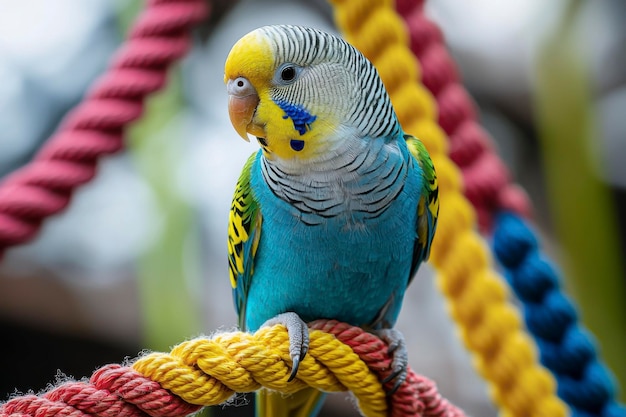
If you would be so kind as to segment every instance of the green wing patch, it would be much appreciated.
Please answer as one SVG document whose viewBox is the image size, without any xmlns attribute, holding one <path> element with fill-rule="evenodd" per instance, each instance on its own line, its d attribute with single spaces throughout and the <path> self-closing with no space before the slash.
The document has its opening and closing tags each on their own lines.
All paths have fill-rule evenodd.
<svg viewBox="0 0 626 417">
<path fill-rule="evenodd" d="M 417 229 L 418 239 L 414 251 L 412 276 L 415 271 L 421 262 L 428 259 L 432 242 L 436 228 L 439 208 L 438 182 L 434 166 L 426 148 L 423 143 L 413 136 L 409 135 L 404 135 L 405 140 L 412 155 L 414 156 L 422 170 L 424 179 L 419 203 L 418 204 L 418 216 Z"/>
<path fill-rule="evenodd" d="M 260 231 L 262 220 L 258 204 L 252 193 L 251 182 L 251 170 L 256 158 L 256 152 L 246 162 L 236 186 L 231 206 L 229 217 L 228 240 L 228 255 L 230 280 L 233 290 L 233 295 L 241 327 L 245 320 L 245 301 L 248 289 L 253 272 L 253 260 L 257 250 L 260 237 Z"/>
</svg>

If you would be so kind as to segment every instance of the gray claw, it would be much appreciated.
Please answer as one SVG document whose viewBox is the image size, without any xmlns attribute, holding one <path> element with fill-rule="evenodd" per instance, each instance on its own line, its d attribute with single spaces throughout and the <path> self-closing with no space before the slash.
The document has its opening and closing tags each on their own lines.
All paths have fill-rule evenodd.
<svg viewBox="0 0 626 417">
<path fill-rule="evenodd" d="M 395 380 L 393 387 L 387 393 L 388 397 L 394 394 L 406 379 L 407 375 L 408 361 L 408 353 L 404 337 L 401 332 L 395 329 L 380 329 L 373 332 L 389 346 L 388 354 L 393 355 L 391 366 L 392 370 L 391 374 L 382 380 L 383 385 L 393 380 Z"/>
<path fill-rule="evenodd" d="M 300 359 L 299 354 L 295 354 L 297 355 L 292 355 L 292 370 L 289 377 L 287 381 L 290 382 L 296 377 L 298 369 L 299 369 Z"/>
<path fill-rule="evenodd" d="M 305 322 L 294 312 L 288 312 L 277 315 L 273 318 L 266 321 L 261 327 L 269 327 L 278 324 L 284 325 L 287 329 L 290 345 L 289 350 L 293 365 L 292 364 L 292 369 L 288 382 L 292 381 L 296 376 L 301 361 L 305 357 L 309 347 L 309 331 Z"/>
</svg>

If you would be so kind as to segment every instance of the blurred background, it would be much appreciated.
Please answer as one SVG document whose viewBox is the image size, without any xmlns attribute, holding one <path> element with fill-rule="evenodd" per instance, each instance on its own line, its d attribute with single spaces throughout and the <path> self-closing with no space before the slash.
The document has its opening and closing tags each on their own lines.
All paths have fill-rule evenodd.
<svg viewBox="0 0 626 417">
<path fill-rule="evenodd" d="M 69 210 L 47 222 L 36 241 L 9 251 L 0 267 L 0 329 L 2 336 L 0 363 L 0 402 L 17 392 L 38 391 L 65 375 L 79 378 L 90 375 L 96 367 L 134 357 L 143 348 L 163 350 L 189 337 L 235 328 L 236 322 L 227 275 L 226 240 L 228 211 L 235 182 L 247 156 L 258 148 L 239 139 L 228 121 L 222 66 L 230 47 L 239 37 L 258 26 L 280 23 L 303 24 L 334 32 L 331 8 L 323 1 L 248 0 L 236 2 L 218 1 L 212 19 L 199 29 L 193 50 L 173 72 L 169 88 L 151 100 L 145 118 L 131 129 L 125 153 L 104 160 L 94 181 L 78 191 Z M 428 1 L 427 12 L 441 26 L 467 87 L 479 105 L 482 124 L 495 138 L 499 152 L 535 204 L 535 219 L 545 247 L 569 277 L 564 285 L 582 308 L 583 321 L 600 338 L 603 355 L 623 384 L 626 380 L 626 302 L 624 266 L 626 187 L 626 4 L 621 0 L 580 1 L 498 0 Z M 135 0 L 27 0 L 0 3 L 0 177 L 25 164 L 55 129 L 63 115 L 78 102 L 92 81 L 100 75 L 143 3 Z M 413 369 L 435 380 L 444 395 L 472 415 L 496 416 L 481 379 L 474 374 L 467 351 L 462 347 L 434 282 L 432 268 L 425 266 L 409 289 L 398 327 L 407 337 Z M 357 415 L 347 397 L 334 395 L 323 415 Z M 219 414 L 250 415 L 250 407 L 217 408 Z"/>
</svg>

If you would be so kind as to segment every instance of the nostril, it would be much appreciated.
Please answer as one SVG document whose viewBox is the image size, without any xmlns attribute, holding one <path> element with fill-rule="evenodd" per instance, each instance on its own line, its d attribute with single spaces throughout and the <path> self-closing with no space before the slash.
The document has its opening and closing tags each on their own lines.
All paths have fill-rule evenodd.
<svg viewBox="0 0 626 417">
<path fill-rule="evenodd" d="M 234 83 L 238 92 L 243 93 L 250 89 L 252 87 L 247 79 L 243 77 L 240 77 L 234 80 L 235 81 Z"/>
<path fill-rule="evenodd" d="M 232 80 L 229 80 L 227 84 L 227 90 L 228 94 L 240 97 L 245 97 L 251 95 L 256 94 L 256 91 L 250 82 L 244 77 L 239 77 Z"/>
</svg>

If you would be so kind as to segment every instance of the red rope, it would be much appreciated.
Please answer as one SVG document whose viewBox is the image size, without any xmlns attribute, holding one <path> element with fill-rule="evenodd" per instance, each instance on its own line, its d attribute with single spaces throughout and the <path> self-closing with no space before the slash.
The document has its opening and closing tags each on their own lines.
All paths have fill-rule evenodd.
<svg viewBox="0 0 626 417">
<path fill-rule="evenodd" d="M 396 4 L 397 10 L 404 18 L 410 33 L 411 48 L 421 65 L 423 83 L 437 99 L 439 114 L 439 124 L 449 136 L 450 144 L 450 157 L 459 166 L 463 173 L 466 195 L 476 209 L 480 226 L 485 229 L 490 228 L 495 212 L 502 210 L 512 211 L 524 216 L 530 216 L 531 204 L 525 192 L 517 185 L 511 182 L 508 170 L 493 148 L 493 142 L 489 135 L 480 125 L 477 120 L 477 109 L 462 84 L 455 64 L 448 52 L 440 29 L 424 15 L 423 1 L 398 0 Z"/>
<path fill-rule="evenodd" d="M 113 364 L 97 369 L 88 381 L 67 381 L 39 395 L 27 395 L 13 398 L 0 406 L 0 417 L 171 417 L 186 416 L 199 410 L 201 406 L 189 404 L 162 387 L 159 383 L 151 380 L 129 367 Z M 408 375 L 405 381 L 389 400 L 389 417 L 465 417 L 464 413 L 442 398 L 433 382 L 409 369 Z M 332 334 L 344 343 L 350 346 L 368 366 L 381 380 L 390 374 L 391 359 L 387 353 L 388 346 L 378 338 L 362 329 L 332 320 L 319 320 L 310 324 L 311 328 L 322 330 Z M 394 382 L 389 382 L 385 389 L 390 389 Z"/>
<path fill-rule="evenodd" d="M 73 190 L 94 178 L 98 158 L 119 151 L 123 146 L 123 134 L 126 127 L 141 116 L 145 97 L 165 86 L 167 71 L 172 63 L 182 57 L 189 49 L 191 28 L 209 14 L 205 0 L 150 0 L 130 32 L 128 39 L 119 49 L 114 57 L 108 70 L 93 86 L 82 102 L 67 115 L 58 130 L 47 142 L 32 162 L 7 177 L 0 185 L 0 259 L 7 248 L 26 242 L 36 235 L 44 219 L 63 210 L 69 203 Z"/>
<path fill-rule="evenodd" d="M 88 382 L 66 382 L 39 396 L 29 395 L 14 398 L 0 406 L 0 417 L 61 417 L 65 416 L 78 417 L 96 416 L 101 417 L 171 417 L 188 415 L 199 410 L 200 406 L 188 404 L 162 387 L 157 383 L 143 376 L 131 368 L 113 364 L 102 367 L 93 374 Z"/>
</svg>

